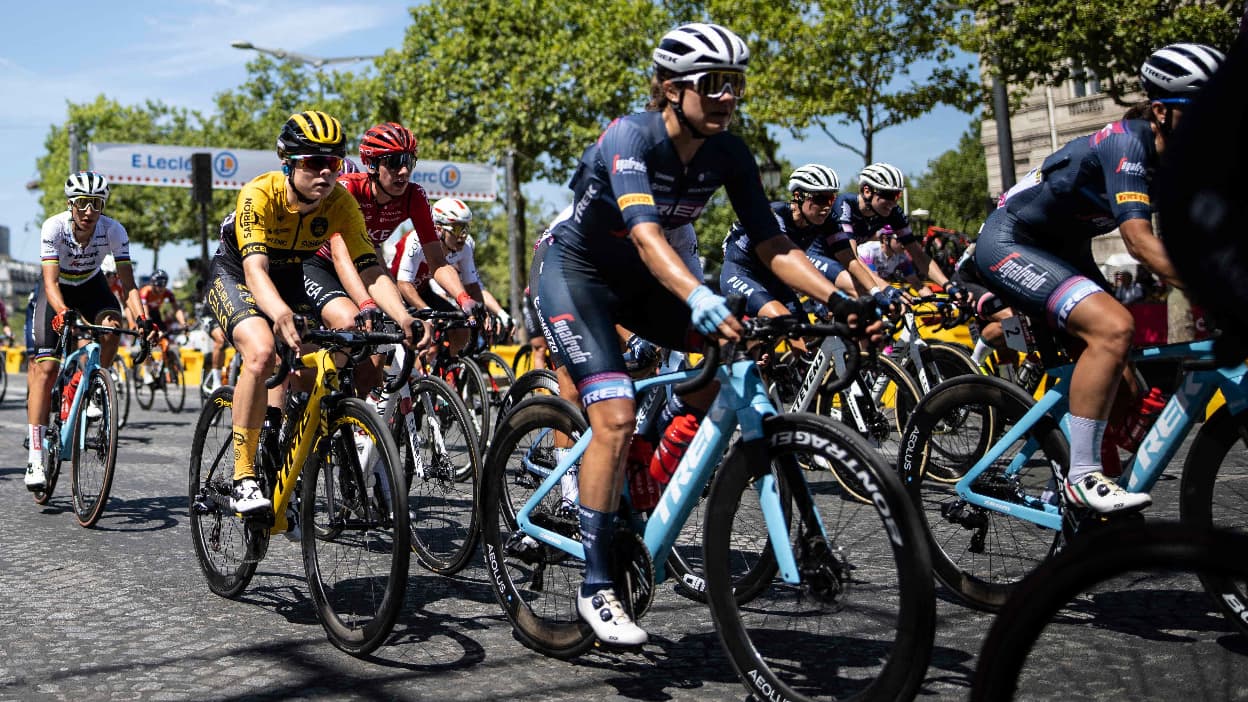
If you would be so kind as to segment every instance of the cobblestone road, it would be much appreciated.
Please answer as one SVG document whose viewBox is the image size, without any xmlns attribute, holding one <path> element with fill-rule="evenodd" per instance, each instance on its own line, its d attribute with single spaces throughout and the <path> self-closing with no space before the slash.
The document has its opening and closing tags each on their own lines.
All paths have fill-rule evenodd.
<svg viewBox="0 0 1248 702">
<path fill-rule="evenodd" d="M 22 486 L 24 413 L 22 379 L 13 378 L 0 415 L 0 551 L 0 699 L 149 700 L 202 699 L 351 699 L 712 700 L 743 699 L 745 694 L 721 652 L 707 610 L 663 587 L 645 622 L 653 642 L 640 653 L 590 653 L 570 663 L 545 658 L 517 644 L 488 589 L 479 558 L 460 576 L 445 579 L 412 566 L 406 604 L 392 641 L 367 661 L 350 658 L 327 643 L 308 598 L 297 546 L 276 538 L 250 587 L 234 602 L 210 594 L 192 553 L 186 506 L 186 465 L 195 413 L 132 410 L 130 424 L 123 429 L 119 464 L 111 500 L 97 529 L 79 529 L 68 510 L 68 487 L 64 479 L 49 507 L 37 507 Z M 1156 589 L 1103 594 L 1068 618 L 1073 627 L 1054 640 L 1051 682 L 1062 687 L 1032 691 L 1032 698 L 1179 699 L 1248 699 L 1247 644 L 1229 630 L 1190 581 Z M 920 700 L 964 700 L 990 616 L 942 600 L 935 655 Z M 1158 486 L 1154 516 L 1174 516 L 1174 480 Z M 1125 624 L 1108 613 L 1143 612 Z"/>
</svg>

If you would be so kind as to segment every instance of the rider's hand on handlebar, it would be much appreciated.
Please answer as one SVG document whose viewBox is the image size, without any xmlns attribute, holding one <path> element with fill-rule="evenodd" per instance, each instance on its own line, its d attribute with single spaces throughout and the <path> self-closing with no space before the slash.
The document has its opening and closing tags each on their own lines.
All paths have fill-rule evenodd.
<svg viewBox="0 0 1248 702">
<path fill-rule="evenodd" d="M 739 340 L 743 329 L 738 319 L 730 313 L 725 298 L 714 294 L 706 285 L 700 285 L 686 298 L 686 304 L 691 308 L 691 320 L 696 330 L 705 335 L 717 335 L 731 341 Z"/>
<path fill-rule="evenodd" d="M 883 324 L 880 319 L 875 300 L 870 295 L 852 299 L 835 292 L 827 304 L 834 321 L 844 324 L 850 328 L 857 338 L 867 338 L 873 343 L 881 341 L 883 337 Z"/>
<path fill-rule="evenodd" d="M 286 308 L 283 312 L 276 316 L 273 323 L 274 336 L 281 342 L 292 349 L 298 349 L 301 343 L 301 336 L 295 321 L 295 316 L 292 310 Z"/>
</svg>

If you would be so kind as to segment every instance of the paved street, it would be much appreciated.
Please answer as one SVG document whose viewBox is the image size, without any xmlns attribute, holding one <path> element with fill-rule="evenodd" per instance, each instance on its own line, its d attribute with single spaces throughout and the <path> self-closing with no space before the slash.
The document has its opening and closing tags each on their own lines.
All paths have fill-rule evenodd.
<svg viewBox="0 0 1248 702">
<path fill-rule="evenodd" d="M 12 378 L 0 415 L 0 518 L 0 699 L 143 700 L 289 698 L 343 699 L 722 700 L 746 697 L 720 650 L 707 610 L 664 587 L 644 622 L 653 640 L 642 653 L 591 653 L 571 663 L 544 658 L 516 642 L 489 590 L 479 560 L 455 579 L 435 576 L 413 564 L 406 605 L 392 641 L 366 661 L 342 655 L 327 642 L 309 601 L 297 546 L 276 538 L 254 581 L 237 602 L 219 598 L 208 591 L 193 555 L 187 517 L 186 465 L 195 411 L 172 415 L 159 403 L 147 413 L 132 405 L 130 424 L 122 430 L 120 458 L 111 500 L 96 530 L 78 528 L 68 509 L 68 479 L 63 477 L 51 506 L 38 508 L 22 485 L 24 413 L 22 378 Z M 1062 688 L 1031 688 L 1029 699 L 1248 699 L 1248 644 L 1213 613 L 1194 579 L 1166 581 L 1165 588 L 1103 593 L 1065 619 L 1069 626 L 1046 651 L 1052 668 L 1040 677 Z M 990 616 L 942 600 L 934 660 L 920 700 L 964 700 Z M 1153 516 L 1175 515 L 1175 480 L 1158 486 Z M 1122 612 L 1142 612 L 1137 618 L 1111 617 Z"/>
</svg>

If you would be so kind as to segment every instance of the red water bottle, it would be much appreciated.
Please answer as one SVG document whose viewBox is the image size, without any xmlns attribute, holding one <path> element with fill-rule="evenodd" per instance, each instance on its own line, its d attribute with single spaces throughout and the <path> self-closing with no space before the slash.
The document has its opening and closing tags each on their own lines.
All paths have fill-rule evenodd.
<svg viewBox="0 0 1248 702">
<path fill-rule="evenodd" d="M 1133 453 L 1137 451 L 1142 440 L 1168 401 L 1160 389 L 1155 387 L 1139 400 L 1124 422 L 1123 430 L 1120 435 L 1120 445 L 1123 449 Z"/>
<path fill-rule="evenodd" d="M 70 381 L 65 388 L 62 397 L 60 416 L 61 421 L 67 420 L 82 374 L 82 370 L 78 368 L 75 372 Z"/>
<path fill-rule="evenodd" d="M 697 430 L 699 421 L 692 413 L 676 416 L 663 434 L 659 448 L 655 451 L 649 467 L 649 473 L 655 480 L 664 485 L 669 482 Z"/>
<path fill-rule="evenodd" d="M 634 435 L 627 457 L 626 466 L 631 501 L 634 508 L 640 511 L 647 512 L 653 509 L 657 504 L 662 492 L 662 486 L 649 474 L 649 466 L 655 452 L 653 445 L 641 436 Z"/>
</svg>

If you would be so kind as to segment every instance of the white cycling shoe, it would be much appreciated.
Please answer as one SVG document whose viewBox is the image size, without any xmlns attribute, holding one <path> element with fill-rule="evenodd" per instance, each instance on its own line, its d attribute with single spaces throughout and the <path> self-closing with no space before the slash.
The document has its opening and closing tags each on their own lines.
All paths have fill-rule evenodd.
<svg viewBox="0 0 1248 702">
<path fill-rule="evenodd" d="M 633 622 L 624 609 L 612 587 L 607 586 L 587 596 L 578 593 L 577 602 L 578 613 L 592 628 L 595 634 L 603 643 L 619 646 L 640 646 L 648 641 L 648 634 Z"/>
<path fill-rule="evenodd" d="M 44 470 L 41 464 L 37 463 L 28 463 L 24 478 L 24 484 L 28 490 L 35 492 L 39 492 L 44 490 L 46 486 L 46 478 Z"/>
<path fill-rule="evenodd" d="M 1112 514 L 1128 512 L 1143 509 L 1151 505 L 1151 496 L 1146 493 L 1130 493 L 1108 478 L 1099 470 L 1064 483 L 1063 494 L 1068 505 L 1084 508 L 1100 514 Z"/>
</svg>

